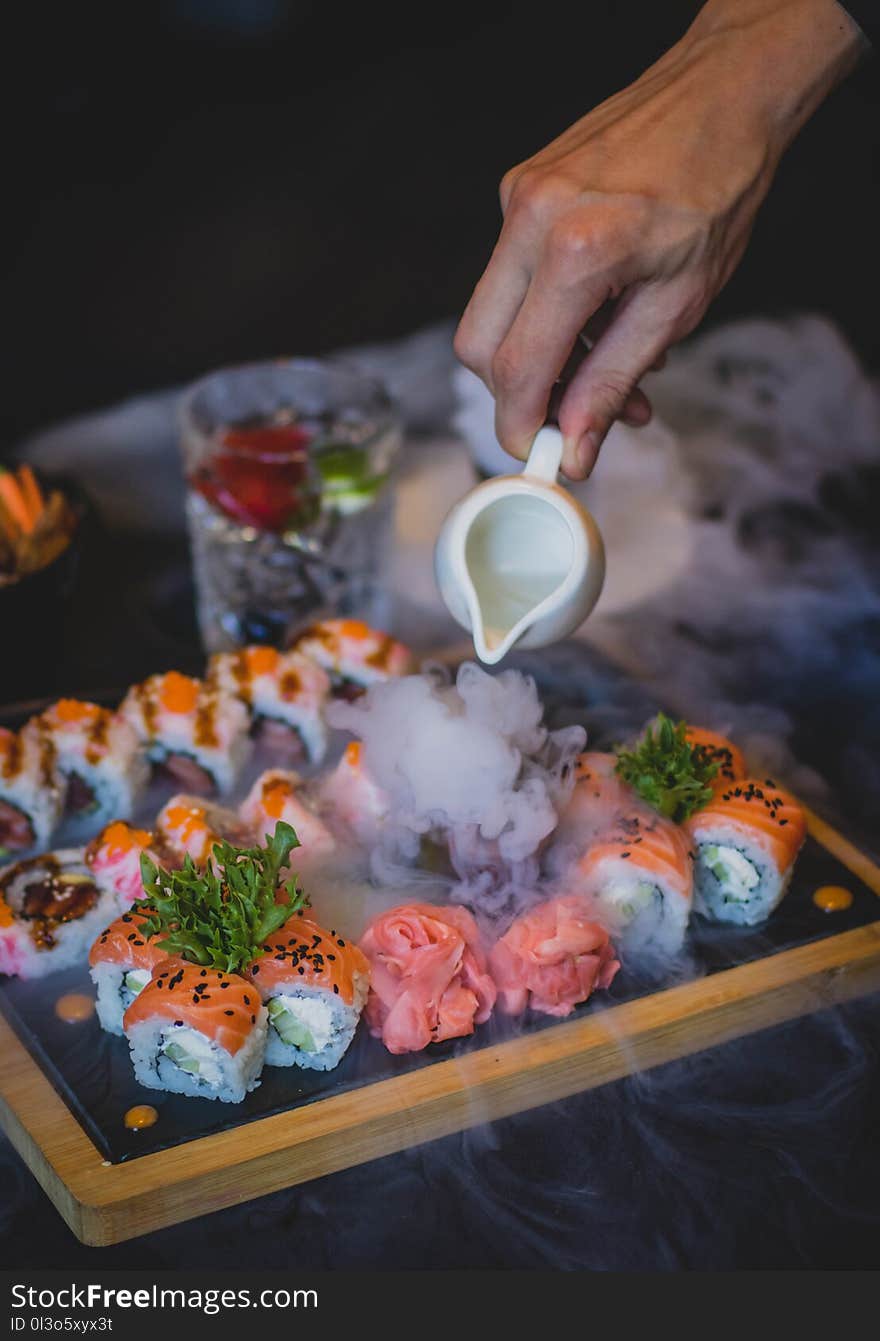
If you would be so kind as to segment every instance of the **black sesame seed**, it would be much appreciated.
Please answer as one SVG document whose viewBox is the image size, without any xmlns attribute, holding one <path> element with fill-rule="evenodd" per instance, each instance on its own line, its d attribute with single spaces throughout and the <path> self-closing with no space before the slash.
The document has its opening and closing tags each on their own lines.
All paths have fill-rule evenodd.
<svg viewBox="0 0 880 1341">
<path fill-rule="evenodd" d="M 230 1009 L 228 1009 L 224 1011 L 224 1015 L 229 1016 L 233 1016 L 235 1012 Z"/>
</svg>

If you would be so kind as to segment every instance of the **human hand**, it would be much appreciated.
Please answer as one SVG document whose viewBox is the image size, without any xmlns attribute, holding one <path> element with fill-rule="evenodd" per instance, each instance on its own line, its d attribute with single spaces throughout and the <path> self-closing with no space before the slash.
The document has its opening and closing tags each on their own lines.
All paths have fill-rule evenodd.
<svg viewBox="0 0 880 1341">
<path fill-rule="evenodd" d="M 593 467 L 602 441 L 616 417 L 636 426 L 649 420 L 652 408 L 637 383 L 663 359 L 667 349 L 694 329 L 740 259 L 782 153 L 816 105 L 857 61 L 862 40 L 858 28 L 835 0 L 709 0 L 688 33 L 634 84 L 601 104 L 540 152 L 507 173 L 501 185 L 503 227 L 492 258 L 465 311 L 454 341 L 458 358 L 481 376 L 495 397 L 498 441 L 514 456 L 524 459 L 557 389 L 557 418 L 565 440 L 563 470 L 572 479 L 584 478 Z"/>
</svg>

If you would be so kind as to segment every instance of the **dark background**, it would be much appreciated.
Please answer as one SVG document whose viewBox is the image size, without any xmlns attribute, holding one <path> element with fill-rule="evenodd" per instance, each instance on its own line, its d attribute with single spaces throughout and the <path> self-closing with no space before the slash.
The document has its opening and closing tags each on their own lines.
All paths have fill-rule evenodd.
<svg viewBox="0 0 880 1341">
<path fill-rule="evenodd" d="M 637 74 L 682 32 L 700 5 L 681 2 L 414 6 L 347 6 L 267 0 L 157 0 L 145 6 L 31 5 L 5 49 L 6 212 L 13 229 L 3 279 L 8 347 L 0 451 L 34 427 L 141 390 L 185 380 L 219 363 L 275 354 L 317 352 L 360 341 L 390 338 L 461 310 L 489 254 L 500 222 L 496 191 L 501 174 Z M 864 301 L 877 237 L 878 79 L 870 62 L 814 117 L 785 162 L 743 265 L 713 310 L 713 321 L 744 313 L 818 309 L 837 319 L 868 363 L 877 363 L 872 303 Z"/>
</svg>

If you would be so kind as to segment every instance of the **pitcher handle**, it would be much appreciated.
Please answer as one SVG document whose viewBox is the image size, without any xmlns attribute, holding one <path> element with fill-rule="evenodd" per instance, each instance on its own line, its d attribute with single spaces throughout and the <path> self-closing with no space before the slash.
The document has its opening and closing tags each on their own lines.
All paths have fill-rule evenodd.
<svg viewBox="0 0 880 1341">
<path fill-rule="evenodd" d="M 533 442 L 522 474 L 551 484 L 555 482 L 560 465 L 563 451 L 563 436 L 557 428 L 548 425 L 539 430 Z"/>
</svg>

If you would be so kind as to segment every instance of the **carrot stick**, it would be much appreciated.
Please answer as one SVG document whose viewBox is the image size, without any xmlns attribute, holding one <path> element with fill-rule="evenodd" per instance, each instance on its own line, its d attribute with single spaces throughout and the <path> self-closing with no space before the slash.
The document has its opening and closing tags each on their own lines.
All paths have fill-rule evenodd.
<svg viewBox="0 0 880 1341">
<path fill-rule="evenodd" d="M 29 535 L 33 529 L 33 524 L 16 478 L 12 473 L 4 469 L 0 469 L 0 497 L 15 521 L 25 534 Z"/>
<path fill-rule="evenodd" d="M 0 498 L 0 531 L 14 547 L 20 535 L 20 530 L 6 507 Z"/>
<path fill-rule="evenodd" d="M 17 476 L 24 502 L 27 508 L 32 524 L 35 525 L 44 509 L 44 500 L 32 468 L 27 464 L 23 464 L 18 467 Z"/>
</svg>

